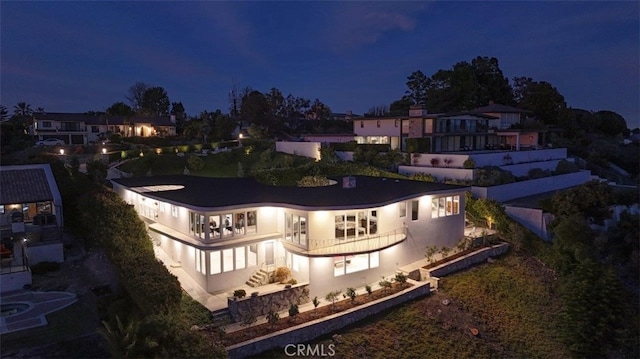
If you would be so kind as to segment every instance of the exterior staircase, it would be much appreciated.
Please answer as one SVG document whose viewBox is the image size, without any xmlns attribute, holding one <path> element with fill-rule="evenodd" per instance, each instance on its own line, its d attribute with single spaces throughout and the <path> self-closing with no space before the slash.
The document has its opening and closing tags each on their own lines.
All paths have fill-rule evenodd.
<svg viewBox="0 0 640 359">
<path fill-rule="evenodd" d="M 256 287 L 268 284 L 269 282 L 270 275 L 267 271 L 263 269 L 259 269 L 259 270 L 255 272 L 252 276 L 246 283 L 248 286 L 252 287 Z"/>
</svg>

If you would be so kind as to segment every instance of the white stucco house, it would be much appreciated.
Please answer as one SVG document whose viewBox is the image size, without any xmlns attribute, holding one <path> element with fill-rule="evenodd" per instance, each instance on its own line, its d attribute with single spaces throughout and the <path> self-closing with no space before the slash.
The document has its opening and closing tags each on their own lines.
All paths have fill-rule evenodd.
<svg viewBox="0 0 640 359">
<path fill-rule="evenodd" d="M 152 239 L 208 293 L 221 293 L 243 284 L 259 269 L 272 270 L 280 266 L 290 267 L 293 278 L 300 282 L 309 282 L 310 295 L 324 295 L 329 291 L 361 286 L 379 280 L 382 275 L 393 275 L 399 267 L 423 259 L 427 246 L 452 247 L 464 236 L 464 194 L 468 187 L 443 184 L 362 176 L 339 178 L 330 186 L 309 188 L 265 185 L 248 178 L 213 178 L 193 176 L 163 176 L 113 179 L 114 190 L 127 202 L 132 205 L 147 224 Z"/>
</svg>

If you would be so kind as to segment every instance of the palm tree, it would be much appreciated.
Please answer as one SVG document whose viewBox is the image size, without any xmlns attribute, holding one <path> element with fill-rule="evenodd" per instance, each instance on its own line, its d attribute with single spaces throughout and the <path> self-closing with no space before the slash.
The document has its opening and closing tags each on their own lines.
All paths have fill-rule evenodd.
<svg viewBox="0 0 640 359">
<path fill-rule="evenodd" d="M 25 102 L 18 102 L 14 107 L 14 114 L 17 115 L 26 117 L 32 115 L 33 111 L 30 104 L 28 104 Z"/>
</svg>

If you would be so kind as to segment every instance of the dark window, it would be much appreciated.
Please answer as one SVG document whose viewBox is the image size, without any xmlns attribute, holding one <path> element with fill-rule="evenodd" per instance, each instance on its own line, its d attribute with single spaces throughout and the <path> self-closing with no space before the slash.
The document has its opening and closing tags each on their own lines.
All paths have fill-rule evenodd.
<svg viewBox="0 0 640 359">
<path fill-rule="evenodd" d="M 419 212 L 419 201 L 417 200 L 413 200 L 411 204 L 412 206 L 412 220 L 418 220 Z"/>
<path fill-rule="evenodd" d="M 51 128 L 52 126 L 52 125 L 51 121 L 43 121 L 42 123 L 42 127 L 45 128 Z"/>
<path fill-rule="evenodd" d="M 98 133 L 99 131 L 99 127 L 97 126 L 91 126 L 91 132 L 94 133 Z"/>
</svg>

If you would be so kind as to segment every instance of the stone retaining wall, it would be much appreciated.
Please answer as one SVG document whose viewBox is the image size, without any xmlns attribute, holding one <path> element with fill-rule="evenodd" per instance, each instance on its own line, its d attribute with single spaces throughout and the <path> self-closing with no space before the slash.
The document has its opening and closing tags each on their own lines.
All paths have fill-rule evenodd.
<svg viewBox="0 0 640 359">
<path fill-rule="evenodd" d="M 403 291 L 375 301 L 323 318 L 309 322 L 274 333 L 248 341 L 227 347 L 229 358 L 242 358 L 258 354 L 271 349 L 282 348 L 290 344 L 304 343 L 326 334 L 336 331 L 365 318 L 413 299 L 424 296 L 430 293 L 430 287 L 428 283 L 413 283 L 412 287 L 408 288 Z"/>
<path fill-rule="evenodd" d="M 289 308 L 291 303 L 298 304 L 298 305 L 310 302 L 309 295 L 308 283 L 294 285 L 290 288 L 268 293 L 260 293 L 256 296 L 251 296 L 251 293 L 247 293 L 247 297 L 240 299 L 228 298 L 228 311 L 235 322 L 242 322 L 242 313 L 247 313 L 252 309 L 256 317 L 266 315 L 271 308 L 278 312 Z M 259 286 L 255 290 L 259 292 Z"/>
<path fill-rule="evenodd" d="M 426 277 L 442 277 L 455 272 L 462 270 L 471 266 L 485 261 L 490 257 L 498 256 L 505 253 L 509 247 L 509 243 L 503 243 L 485 248 L 475 252 L 435 267 L 427 269 L 421 268 L 421 275 L 425 281 Z"/>
</svg>

